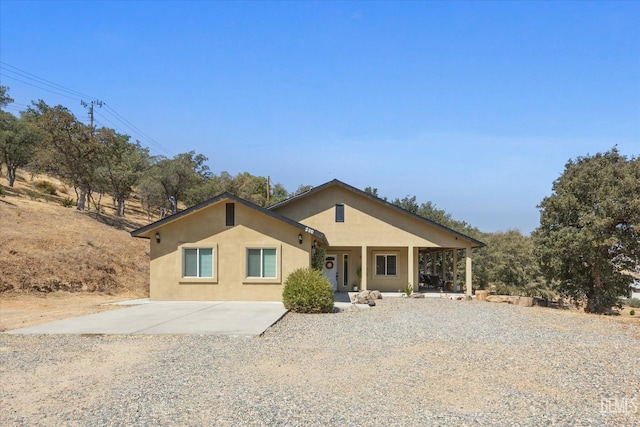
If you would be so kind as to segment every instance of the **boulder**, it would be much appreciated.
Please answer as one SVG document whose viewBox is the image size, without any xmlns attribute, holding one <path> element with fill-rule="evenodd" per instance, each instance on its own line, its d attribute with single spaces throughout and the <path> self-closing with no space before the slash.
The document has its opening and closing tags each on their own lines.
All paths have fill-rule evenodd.
<svg viewBox="0 0 640 427">
<path fill-rule="evenodd" d="M 354 298 L 354 302 L 358 304 L 369 304 L 369 301 L 373 301 L 373 299 L 370 295 L 370 291 L 365 290 L 358 293 Z"/>
<path fill-rule="evenodd" d="M 528 307 L 532 307 L 534 304 L 534 298 L 532 297 L 520 297 L 518 305 Z"/>
<path fill-rule="evenodd" d="M 488 291 L 486 290 L 476 290 L 475 293 L 477 302 L 478 301 L 486 301 L 488 296 Z"/>
<path fill-rule="evenodd" d="M 518 305 L 519 303 L 520 297 L 518 296 L 509 296 L 508 298 L 508 302 L 511 304 Z"/>
<path fill-rule="evenodd" d="M 525 297 L 506 295 L 489 295 L 486 297 L 486 301 L 490 302 L 507 303 L 516 305 L 529 306 L 533 306 L 533 298 L 529 297 Z"/>
<path fill-rule="evenodd" d="M 371 299 L 382 299 L 382 295 L 380 291 L 376 290 L 371 290 L 369 294 Z"/>
<path fill-rule="evenodd" d="M 505 303 L 509 303 L 509 297 L 505 295 L 489 295 L 486 297 L 486 301 L 489 302 Z"/>
</svg>

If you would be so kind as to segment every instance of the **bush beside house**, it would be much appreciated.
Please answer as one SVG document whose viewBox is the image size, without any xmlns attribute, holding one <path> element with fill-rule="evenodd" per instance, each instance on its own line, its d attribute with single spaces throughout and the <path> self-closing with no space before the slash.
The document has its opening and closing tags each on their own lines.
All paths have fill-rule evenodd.
<svg viewBox="0 0 640 427">
<path fill-rule="evenodd" d="M 329 282 L 321 271 L 311 268 L 300 268 L 293 271 L 287 278 L 284 285 L 283 294 L 283 303 L 285 308 L 293 312 L 306 313 L 325 313 L 332 312 L 334 303 L 332 290 Z"/>
</svg>

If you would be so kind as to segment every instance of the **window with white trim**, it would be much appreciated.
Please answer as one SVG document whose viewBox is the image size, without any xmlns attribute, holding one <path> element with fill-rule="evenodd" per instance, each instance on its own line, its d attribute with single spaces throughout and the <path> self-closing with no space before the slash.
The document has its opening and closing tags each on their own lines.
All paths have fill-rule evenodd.
<svg viewBox="0 0 640 427">
<path fill-rule="evenodd" d="M 376 276 L 397 276 L 397 256 L 390 254 L 380 254 L 376 256 Z"/>
<path fill-rule="evenodd" d="M 188 278 L 213 278 L 213 248 L 183 248 L 183 277 Z"/>
<path fill-rule="evenodd" d="M 277 278 L 277 264 L 276 249 L 272 248 L 262 248 L 258 249 L 247 249 L 247 278 Z"/>
</svg>

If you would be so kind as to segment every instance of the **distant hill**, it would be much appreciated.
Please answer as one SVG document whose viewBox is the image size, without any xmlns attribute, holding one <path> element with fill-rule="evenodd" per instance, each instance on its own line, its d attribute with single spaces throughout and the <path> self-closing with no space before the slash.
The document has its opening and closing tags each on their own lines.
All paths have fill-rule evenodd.
<svg viewBox="0 0 640 427">
<path fill-rule="evenodd" d="M 128 202 L 125 218 L 115 217 L 111 197 L 105 194 L 100 201 L 100 212 L 96 211 L 93 203 L 89 212 L 78 212 L 74 206 L 63 207 L 76 197 L 73 190 L 54 178 L 43 176 L 31 177 L 27 172 L 19 171 L 14 188 L 9 188 L 3 178 L 0 200 L 0 292 L 51 292 L 59 290 L 75 292 L 102 292 L 110 294 L 129 293 L 133 297 L 148 297 L 149 281 L 149 241 L 131 238 L 128 232 L 149 222 L 136 200 Z"/>
</svg>

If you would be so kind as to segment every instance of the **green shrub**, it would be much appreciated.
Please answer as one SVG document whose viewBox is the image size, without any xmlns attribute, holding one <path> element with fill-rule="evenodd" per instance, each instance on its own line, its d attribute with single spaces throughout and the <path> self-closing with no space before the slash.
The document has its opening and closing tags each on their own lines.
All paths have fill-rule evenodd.
<svg viewBox="0 0 640 427">
<path fill-rule="evenodd" d="M 284 285 L 283 294 L 283 303 L 285 308 L 293 312 L 306 313 L 327 313 L 333 311 L 333 294 L 330 283 L 321 271 L 308 267 L 294 270 L 287 278 Z"/>
<path fill-rule="evenodd" d="M 630 315 L 633 316 L 635 315 L 635 310 L 632 309 L 630 312 Z"/>
<path fill-rule="evenodd" d="M 404 291 L 407 296 L 411 296 L 413 292 L 413 287 L 411 283 L 407 283 L 405 286 L 405 287 Z"/>
<path fill-rule="evenodd" d="M 636 298 L 631 298 L 627 300 L 627 305 L 634 308 L 640 308 L 640 299 Z"/>
<path fill-rule="evenodd" d="M 62 201 L 61 199 L 61 203 L 63 207 L 69 208 L 74 206 L 74 202 L 72 198 L 68 197 L 65 197 Z"/>
<path fill-rule="evenodd" d="M 57 191 L 56 188 L 51 182 L 42 180 L 44 181 L 41 181 L 37 182 L 36 187 L 38 190 L 45 194 L 53 195 L 57 195 Z"/>
<path fill-rule="evenodd" d="M 325 249 L 321 247 L 317 247 L 314 252 L 312 256 L 311 263 L 312 268 L 317 270 L 322 271 L 326 257 L 326 253 Z"/>
</svg>

